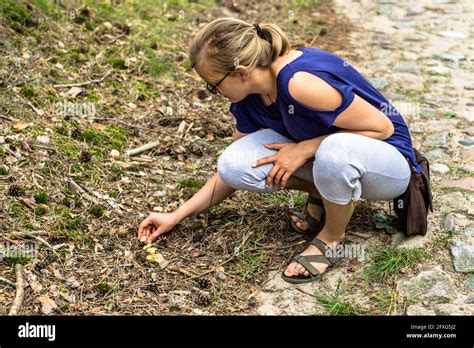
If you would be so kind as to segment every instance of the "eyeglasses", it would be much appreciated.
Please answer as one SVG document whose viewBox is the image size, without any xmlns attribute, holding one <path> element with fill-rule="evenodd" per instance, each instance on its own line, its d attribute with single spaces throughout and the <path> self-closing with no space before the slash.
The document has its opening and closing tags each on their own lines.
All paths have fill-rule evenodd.
<svg viewBox="0 0 474 348">
<path fill-rule="evenodd" d="M 206 87 L 208 91 L 214 94 L 217 94 L 217 88 L 222 81 L 230 74 L 233 72 L 231 71 L 226 74 L 225 75 L 222 79 L 215 84 L 214 84 L 207 82 L 207 83 Z"/>
</svg>

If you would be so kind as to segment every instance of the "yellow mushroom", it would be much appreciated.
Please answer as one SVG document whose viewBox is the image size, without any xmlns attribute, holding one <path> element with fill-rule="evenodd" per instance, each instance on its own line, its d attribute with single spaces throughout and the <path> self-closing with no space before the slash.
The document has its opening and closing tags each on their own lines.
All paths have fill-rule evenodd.
<svg viewBox="0 0 474 348">
<path fill-rule="evenodd" d="M 146 251 L 152 247 L 152 244 L 150 243 L 146 245 L 143 247 L 143 250 Z"/>
</svg>

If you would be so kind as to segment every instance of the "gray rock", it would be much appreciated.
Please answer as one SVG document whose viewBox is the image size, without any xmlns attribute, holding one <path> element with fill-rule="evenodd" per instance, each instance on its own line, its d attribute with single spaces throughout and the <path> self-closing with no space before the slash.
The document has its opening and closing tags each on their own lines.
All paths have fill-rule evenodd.
<svg viewBox="0 0 474 348">
<path fill-rule="evenodd" d="M 435 133 L 427 136 L 425 140 L 424 145 L 430 147 L 435 147 L 448 148 L 448 137 L 449 133 L 447 132 L 441 132 L 439 133 Z"/>
<path fill-rule="evenodd" d="M 463 133 L 464 133 L 469 136 L 474 136 L 474 127 L 470 127 L 470 128 L 463 129 Z"/>
<path fill-rule="evenodd" d="M 441 36 L 452 39 L 467 39 L 469 36 L 467 34 L 459 32 L 451 31 L 442 31 L 438 33 Z"/>
<path fill-rule="evenodd" d="M 168 306 L 172 309 L 179 309 L 183 307 L 187 302 L 188 301 L 186 297 L 191 293 L 188 291 L 174 290 L 176 291 L 170 291 L 168 294 L 167 300 Z"/>
<path fill-rule="evenodd" d="M 420 117 L 427 118 L 431 118 L 435 116 L 437 111 L 436 109 L 432 108 L 426 108 L 424 107 L 420 109 Z"/>
<path fill-rule="evenodd" d="M 377 33 L 372 36 L 372 42 L 377 45 L 383 48 L 389 48 L 392 46 L 393 42 L 393 41 L 390 35 L 379 33 Z"/>
<path fill-rule="evenodd" d="M 469 291 L 474 291 L 474 274 L 470 273 L 467 277 L 467 281 L 466 286 Z"/>
<path fill-rule="evenodd" d="M 405 248 L 409 249 L 422 248 L 431 240 L 432 234 L 429 229 L 425 236 L 419 235 L 412 236 L 408 237 L 403 236 L 404 239 L 398 245 L 399 248 Z M 397 242 L 394 239 L 393 243 Z"/>
<path fill-rule="evenodd" d="M 396 64 L 392 69 L 392 70 L 396 72 L 409 73 L 417 76 L 421 75 L 421 71 L 416 62 L 412 61 L 408 61 L 404 62 L 401 62 Z"/>
<path fill-rule="evenodd" d="M 397 290 L 401 297 L 415 298 L 424 301 L 450 301 L 457 297 L 455 285 L 453 281 L 447 273 L 441 269 L 441 265 L 436 267 L 422 271 L 414 277 L 408 279 L 404 279 L 398 282 L 397 286 Z"/>
<path fill-rule="evenodd" d="M 463 87 L 465 88 L 463 89 L 470 90 L 474 90 L 474 83 L 472 83 Z"/>
<path fill-rule="evenodd" d="M 406 95 L 394 92 L 386 91 L 388 92 L 384 92 L 385 97 L 391 101 L 404 100 L 406 99 Z"/>
<path fill-rule="evenodd" d="M 472 245 L 469 245 L 462 241 L 455 240 L 451 248 L 451 253 L 453 257 L 454 267 L 457 272 L 461 272 L 465 273 L 474 272 L 474 249 Z"/>
<path fill-rule="evenodd" d="M 375 77 L 377 78 L 370 79 L 371 84 L 377 89 L 381 89 L 382 90 L 388 86 L 389 84 L 389 83 L 386 78 L 382 77 Z"/>
<path fill-rule="evenodd" d="M 379 7 L 378 12 L 381 15 L 390 16 L 394 9 L 396 8 L 395 5 L 391 4 L 383 4 Z"/>
<path fill-rule="evenodd" d="M 442 52 L 434 55 L 434 59 L 435 58 L 439 59 L 445 62 L 451 63 L 450 67 L 451 66 L 455 67 L 460 64 L 459 63 L 459 62 L 464 60 L 467 58 L 462 54 L 458 53 L 454 53 Z"/>
<path fill-rule="evenodd" d="M 474 224 L 471 224 L 464 228 L 461 233 L 462 235 L 467 237 L 474 238 Z"/>
<path fill-rule="evenodd" d="M 469 146 L 474 145 L 474 140 L 472 139 L 461 139 L 463 140 L 459 140 L 458 143 L 462 145 Z"/>
<path fill-rule="evenodd" d="M 417 316 L 432 315 L 436 315 L 435 311 L 431 309 L 423 307 L 423 306 L 416 304 L 415 304 L 408 306 L 408 307 L 406 311 L 406 315 L 411 316 Z"/>
<path fill-rule="evenodd" d="M 425 157 L 429 160 L 442 159 L 444 158 L 446 154 L 445 153 L 442 149 L 435 149 L 431 151 L 430 151 L 425 154 Z"/>
<path fill-rule="evenodd" d="M 467 297 L 465 301 L 466 304 L 474 304 L 474 295 L 471 295 Z"/>
<path fill-rule="evenodd" d="M 444 164 L 438 163 L 436 163 L 430 166 L 430 171 L 434 173 L 443 174 L 449 173 L 449 171 L 450 171 L 448 166 Z"/>
<path fill-rule="evenodd" d="M 472 310 L 467 306 L 463 304 L 457 304 L 445 303 L 443 304 L 439 304 L 435 306 L 435 311 L 437 315 L 470 315 L 472 314 Z"/>
<path fill-rule="evenodd" d="M 223 272 L 219 272 L 221 271 L 217 272 L 216 271 L 215 277 L 220 280 L 225 280 L 227 277 L 225 273 Z"/>
<path fill-rule="evenodd" d="M 423 6 L 419 4 L 415 3 L 408 7 L 407 12 L 406 11 L 407 16 L 414 16 L 418 15 L 423 14 L 424 10 L 425 10 Z"/>
<path fill-rule="evenodd" d="M 429 36 L 429 35 L 422 33 L 411 33 L 413 34 L 408 34 L 404 37 L 406 41 L 419 42 L 428 40 Z"/>
<path fill-rule="evenodd" d="M 452 214 L 448 214 L 445 218 L 443 224 L 443 229 L 446 231 L 451 231 L 454 229 L 455 225 L 455 220 L 453 215 Z"/>
</svg>

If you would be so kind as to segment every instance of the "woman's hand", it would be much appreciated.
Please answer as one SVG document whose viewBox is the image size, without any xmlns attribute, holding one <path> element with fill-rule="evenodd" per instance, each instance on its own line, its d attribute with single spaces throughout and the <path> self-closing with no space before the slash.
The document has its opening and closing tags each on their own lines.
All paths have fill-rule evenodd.
<svg viewBox="0 0 474 348">
<path fill-rule="evenodd" d="M 178 222 L 179 224 L 179 219 L 177 215 L 173 213 L 157 213 L 151 212 L 147 218 L 143 220 L 139 226 L 138 231 L 138 237 L 139 241 L 144 235 L 146 237 L 147 243 L 151 243 L 159 236 L 167 232 L 173 228 Z"/>
<path fill-rule="evenodd" d="M 269 188 L 273 180 L 274 186 L 277 188 L 281 180 L 281 189 L 285 188 L 289 177 L 299 169 L 307 161 L 306 153 L 298 143 L 286 143 L 282 142 L 278 143 L 264 144 L 265 148 L 279 150 L 276 154 L 262 158 L 256 161 L 252 166 L 255 167 L 268 163 L 274 163 L 273 167 L 270 171 L 266 179 L 266 187 Z"/>
</svg>

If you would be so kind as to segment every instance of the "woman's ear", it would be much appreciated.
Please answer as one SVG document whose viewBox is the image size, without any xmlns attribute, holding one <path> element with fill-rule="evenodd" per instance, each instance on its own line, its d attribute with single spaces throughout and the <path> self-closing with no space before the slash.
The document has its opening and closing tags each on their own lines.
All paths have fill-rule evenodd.
<svg viewBox="0 0 474 348">
<path fill-rule="evenodd" d="M 234 70 L 234 76 L 236 76 L 240 77 L 243 81 L 247 81 L 249 78 L 249 69 L 245 66 L 241 65 L 237 65 Z"/>
</svg>

